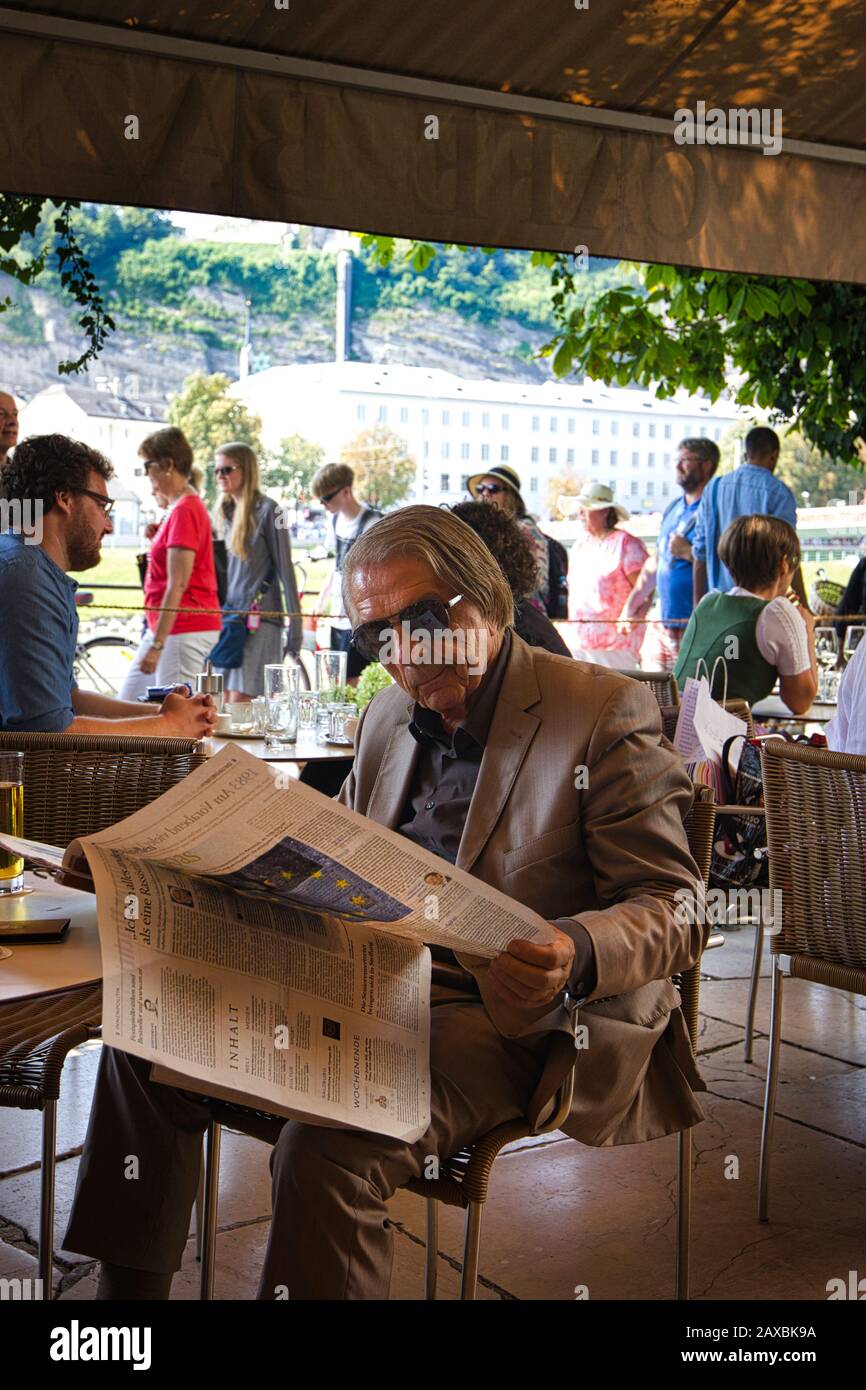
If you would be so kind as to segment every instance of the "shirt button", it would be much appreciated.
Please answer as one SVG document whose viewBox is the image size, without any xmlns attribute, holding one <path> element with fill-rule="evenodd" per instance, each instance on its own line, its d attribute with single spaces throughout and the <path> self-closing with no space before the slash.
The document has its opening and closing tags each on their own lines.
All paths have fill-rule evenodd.
<svg viewBox="0 0 866 1390">
<path fill-rule="evenodd" d="M 435 807 L 436 802 L 431 800 L 425 803 L 425 810 L 430 811 Z"/>
</svg>

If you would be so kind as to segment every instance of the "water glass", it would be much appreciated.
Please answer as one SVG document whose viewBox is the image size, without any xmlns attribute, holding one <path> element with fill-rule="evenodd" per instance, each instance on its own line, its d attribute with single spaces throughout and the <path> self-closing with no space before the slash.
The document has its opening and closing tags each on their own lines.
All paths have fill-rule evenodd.
<svg viewBox="0 0 866 1390">
<path fill-rule="evenodd" d="M 266 748 L 280 748 L 295 743 L 297 737 L 298 713 L 299 673 L 297 665 L 265 665 L 264 674 L 266 709 L 265 731 L 266 735 Z"/>
<path fill-rule="evenodd" d="M 317 711 L 319 702 L 317 692 L 304 690 L 299 692 L 298 703 L 298 726 L 300 730 L 309 731 L 315 729 Z"/>
<path fill-rule="evenodd" d="M 18 837 L 23 837 L 24 756 L 22 752 L 5 752 L 0 752 L 0 832 Z M 0 894 L 18 893 L 23 887 L 24 862 L 22 858 L 0 848 Z"/>
<path fill-rule="evenodd" d="M 315 732 L 316 742 L 325 743 L 330 740 L 331 720 L 331 715 L 335 702 L 320 700 L 317 706 Z"/>
<path fill-rule="evenodd" d="M 251 710 L 253 729 L 254 733 L 261 735 L 265 733 L 267 713 L 267 701 L 263 695 L 252 699 L 251 704 Z"/>
<path fill-rule="evenodd" d="M 345 696 L 347 665 L 347 652 L 331 650 L 316 651 L 316 687 L 321 700 L 342 701 Z"/>
<path fill-rule="evenodd" d="M 329 723 L 329 737 L 332 742 L 352 744 L 357 718 L 357 707 L 352 703 L 333 703 L 328 706 L 330 718 Z"/>
<path fill-rule="evenodd" d="M 853 625 L 846 628 L 843 647 L 844 654 L 849 662 L 854 653 L 859 643 L 866 632 L 866 627 L 859 625 Z"/>
</svg>

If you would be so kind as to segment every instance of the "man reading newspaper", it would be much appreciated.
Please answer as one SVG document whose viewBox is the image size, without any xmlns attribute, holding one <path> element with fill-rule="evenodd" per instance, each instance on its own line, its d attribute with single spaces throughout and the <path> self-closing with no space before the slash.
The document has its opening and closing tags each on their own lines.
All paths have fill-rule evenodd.
<svg viewBox="0 0 866 1390">
<path fill-rule="evenodd" d="M 679 909 L 683 891 L 695 894 L 700 879 L 682 828 L 692 790 L 678 758 L 662 740 L 656 703 L 640 682 L 526 645 L 514 634 L 511 590 L 483 543 L 463 522 L 436 507 L 410 506 L 382 519 L 357 541 L 346 562 L 343 594 L 359 652 L 384 664 L 396 683 L 371 701 L 359 726 L 354 767 L 339 800 L 529 907 L 553 926 L 550 942 L 515 939 L 493 959 L 457 955 L 478 985 L 476 997 L 434 999 L 430 1029 L 430 1128 L 412 1143 L 373 1133 L 288 1120 L 272 1153 L 273 1217 L 258 1298 L 385 1299 L 393 1255 L 386 1203 L 394 1191 L 504 1121 L 541 1114 L 570 1065 L 575 1064 L 575 1094 L 564 1132 L 590 1145 L 633 1143 L 690 1127 L 703 1117 L 693 1091 L 703 1089 L 670 976 L 695 962 L 703 929 Z M 105 1047 L 65 1247 L 102 1260 L 98 1298 L 165 1298 L 181 1261 L 198 1180 L 208 1106 L 195 1094 L 151 1081 L 147 1061 Z M 123 1162 L 129 1153 L 139 1156 L 139 1180 L 126 1181 Z M 430 894 L 448 890 L 429 875 Z"/>
</svg>

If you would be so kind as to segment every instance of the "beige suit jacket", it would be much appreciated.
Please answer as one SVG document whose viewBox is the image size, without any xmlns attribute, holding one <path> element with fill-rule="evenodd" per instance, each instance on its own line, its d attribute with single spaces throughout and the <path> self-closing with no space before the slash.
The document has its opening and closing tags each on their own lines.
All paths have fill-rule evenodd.
<svg viewBox="0 0 866 1390">
<path fill-rule="evenodd" d="M 604 667 L 578 662 L 527 645 L 515 634 L 460 844 L 457 864 L 550 920 L 573 916 L 591 935 L 597 972 L 597 986 L 579 1010 L 578 1024 L 586 1026 L 588 1046 L 575 1051 L 571 1022 L 561 1006 L 521 1010 L 502 1002 L 488 985 L 487 964 L 475 957 L 460 958 L 477 980 L 488 1013 L 506 1038 L 551 1028 L 551 1057 L 533 1104 L 536 1114 L 576 1055 L 575 1099 L 564 1131 L 590 1145 L 638 1142 L 689 1127 L 704 1118 L 693 1092 L 706 1089 L 696 1067 L 671 976 L 697 960 L 703 929 L 677 910 L 676 891 L 694 891 L 700 874 L 689 852 L 681 821 L 691 804 L 692 786 L 679 760 L 662 738 L 659 712 L 652 694 L 640 683 Z M 394 829 L 398 826 L 420 750 L 408 729 L 412 706 L 405 693 L 395 685 L 374 697 L 359 725 L 354 768 L 341 793 L 343 803 Z"/>
</svg>

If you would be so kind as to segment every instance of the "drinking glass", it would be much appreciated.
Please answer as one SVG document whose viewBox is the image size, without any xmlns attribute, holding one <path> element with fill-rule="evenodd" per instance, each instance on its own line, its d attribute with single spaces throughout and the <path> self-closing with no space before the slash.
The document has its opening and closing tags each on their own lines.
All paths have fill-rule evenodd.
<svg viewBox="0 0 866 1390">
<path fill-rule="evenodd" d="M 351 744 L 354 740 L 349 735 L 347 728 L 348 721 L 357 719 L 357 706 L 352 703 L 332 703 L 328 707 L 330 717 L 329 724 L 329 737 L 332 742 Z"/>
<path fill-rule="evenodd" d="M 254 731 L 254 721 L 252 703 L 244 700 L 244 702 L 234 702 L 228 705 L 227 709 L 229 714 L 231 725 L 231 732 L 238 735 L 247 734 Z"/>
<path fill-rule="evenodd" d="M 252 699 L 251 704 L 251 710 L 253 725 L 253 729 L 256 734 L 264 734 L 266 725 L 267 709 L 267 699 L 263 696 L 257 696 Z"/>
<path fill-rule="evenodd" d="M 265 724 L 266 748 L 277 749 L 294 744 L 297 738 L 298 713 L 299 673 L 297 666 L 277 664 L 264 666 L 265 699 L 267 707 Z"/>
<path fill-rule="evenodd" d="M 300 691 L 298 701 L 298 729 L 309 731 L 315 727 L 318 704 L 318 694 L 314 691 Z"/>
<path fill-rule="evenodd" d="M 345 697 L 347 665 L 347 652 L 332 650 L 316 651 L 316 686 L 321 704 L 330 701 L 343 701 Z"/>
<path fill-rule="evenodd" d="M 837 664 L 839 652 L 837 635 L 833 627 L 815 627 L 815 646 L 817 663 L 829 670 Z"/>
<path fill-rule="evenodd" d="M 24 756 L 23 752 L 0 752 L 0 832 L 18 837 L 23 836 Z M 0 894 L 16 893 L 23 888 L 24 859 L 0 848 Z"/>
<path fill-rule="evenodd" d="M 850 660 L 861 640 L 866 632 L 866 626 L 855 625 L 846 627 L 843 649 L 846 659 Z"/>
</svg>

